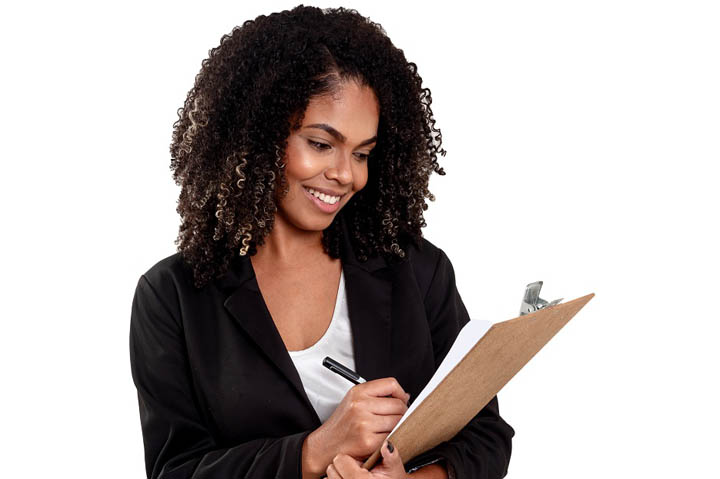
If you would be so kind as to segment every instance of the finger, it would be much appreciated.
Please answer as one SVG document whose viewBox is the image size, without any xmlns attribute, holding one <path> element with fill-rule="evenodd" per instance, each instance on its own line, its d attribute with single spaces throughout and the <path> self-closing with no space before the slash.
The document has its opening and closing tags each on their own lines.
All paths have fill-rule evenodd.
<svg viewBox="0 0 720 479">
<path fill-rule="evenodd" d="M 346 454 L 339 454 L 334 457 L 332 464 L 338 473 L 343 477 L 358 477 L 363 477 L 363 472 L 368 473 L 361 466 L 362 462 L 357 460 Z"/>
<path fill-rule="evenodd" d="M 326 469 L 326 475 L 328 479 L 343 479 L 341 475 L 338 472 L 334 465 L 331 463 Z"/>
<path fill-rule="evenodd" d="M 359 386 L 365 394 L 378 397 L 389 396 L 394 397 L 406 403 L 410 396 L 405 392 L 396 379 L 392 377 L 387 377 L 369 381 Z"/>
<path fill-rule="evenodd" d="M 373 444 L 377 444 L 372 448 L 372 452 L 369 455 L 379 450 L 382 451 L 385 440 L 388 436 L 389 432 L 384 432 L 380 433 L 373 433 Z M 377 459 L 382 462 L 382 453 L 381 457 Z M 365 462 L 361 461 L 361 465 Z"/>
<path fill-rule="evenodd" d="M 381 449 L 381 454 L 383 458 L 383 466 L 389 469 L 395 469 L 402 468 L 404 471 L 404 468 L 401 457 L 397 448 L 388 440 L 386 440 L 383 445 Z"/>
<path fill-rule="evenodd" d="M 384 433 L 386 437 L 388 433 L 393 430 L 403 416 L 397 415 L 376 415 L 371 418 L 368 423 L 368 431 L 378 434 L 381 434 Z M 382 443 L 380 441 L 378 444 Z"/>
<path fill-rule="evenodd" d="M 370 397 L 363 400 L 367 402 L 367 410 L 374 414 L 383 415 L 402 415 L 406 412 L 408 408 L 405 402 L 396 398 L 376 397 Z"/>
</svg>

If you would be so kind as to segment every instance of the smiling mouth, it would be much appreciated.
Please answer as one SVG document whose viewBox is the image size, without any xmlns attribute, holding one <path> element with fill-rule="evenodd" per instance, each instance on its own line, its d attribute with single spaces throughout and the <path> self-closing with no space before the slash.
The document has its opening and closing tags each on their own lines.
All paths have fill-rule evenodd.
<svg viewBox="0 0 720 479">
<path fill-rule="evenodd" d="M 321 201 L 329 205 L 333 205 L 340 201 L 341 196 L 336 196 L 328 195 L 319 192 L 313 189 L 308 187 L 303 188 L 316 198 Z"/>
</svg>

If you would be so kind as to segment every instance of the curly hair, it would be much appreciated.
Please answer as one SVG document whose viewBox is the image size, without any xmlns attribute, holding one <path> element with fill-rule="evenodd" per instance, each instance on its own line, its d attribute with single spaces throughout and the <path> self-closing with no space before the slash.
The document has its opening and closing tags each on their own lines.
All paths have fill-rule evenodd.
<svg viewBox="0 0 720 479">
<path fill-rule="evenodd" d="M 226 273 L 235 255 L 253 255 L 273 228 L 278 198 L 287 193 L 284 158 L 289 134 L 300 126 L 310 99 L 333 92 L 341 81 L 352 79 L 373 89 L 380 104 L 377 142 L 368 159 L 368 183 L 338 214 L 322 235 L 323 248 L 332 258 L 340 258 L 341 218 L 346 222 L 353 250 L 360 261 L 379 254 L 394 262 L 405 257 L 405 247 L 409 241 L 418 242 L 424 222 L 425 198 L 435 201 L 428 188 L 430 173 L 446 174 L 437 162 L 437 154 L 445 156 L 440 130 L 435 127 L 430 89 L 424 88 L 415 64 L 406 60 L 403 51 L 393 45 L 382 27 L 352 9 L 322 9 L 300 5 L 294 9 L 250 19 L 221 38 L 219 46 L 210 50 L 173 126 L 170 167 L 175 181 L 181 188 L 177 209 L 182 221 L 176 243 L 183 259 L 191 266 L 197 289 Z"/>
</svg>

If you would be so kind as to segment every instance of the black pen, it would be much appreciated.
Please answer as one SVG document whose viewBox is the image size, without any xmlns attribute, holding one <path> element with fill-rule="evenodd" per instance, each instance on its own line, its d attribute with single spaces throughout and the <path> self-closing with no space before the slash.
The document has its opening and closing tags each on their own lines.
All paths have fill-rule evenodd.
<svg viewBox="0 0 720 479">
<path fill-rule="evenodd" d="M 352 370 L 343 365 L 329 357 L 325 357 L 322 364 L 327 368 L 343 377 L 357 385 L 366 382 L 362 377 Z"/>
</svg>

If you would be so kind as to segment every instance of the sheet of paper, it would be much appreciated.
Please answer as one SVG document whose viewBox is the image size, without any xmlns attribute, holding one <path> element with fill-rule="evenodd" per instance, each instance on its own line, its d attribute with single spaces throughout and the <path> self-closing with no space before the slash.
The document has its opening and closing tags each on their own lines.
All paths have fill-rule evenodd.
<svg viewBox="0 0 720 479">
<path fill-rule="evenodd" d="M 467 354 L 474 345 L 483 337 L 493 324 L 492 322 L 483 320 L 471 320 L 463 327 L 445 358 L 428 383 L 406 412 L 390 434 L 392 434 L 404 421 L 442 381 Z"/>
</svg>

